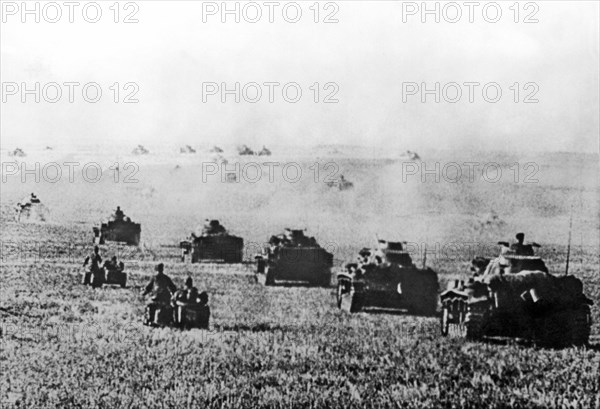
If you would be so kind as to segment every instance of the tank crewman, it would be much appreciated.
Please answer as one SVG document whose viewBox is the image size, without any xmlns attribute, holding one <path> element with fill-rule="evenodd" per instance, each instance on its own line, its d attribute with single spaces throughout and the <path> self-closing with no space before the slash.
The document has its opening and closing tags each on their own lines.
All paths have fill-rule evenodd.
<svg viewBox="0 0 600 409">
<path fill-rule="evenodd" d="M 31 193 L 31 195 L 30 200 L 29 198 L 30 203 L 40 203 L 40 201 L 38 197 L 33 193 Z"/>
<path fill-rule="evenodd" d="M 122 221 L 124 218 L 124 213 L 121 209 L 120 206 L 117 206 L 117 207 L 114 214 L 114 220 L 117 221 Z"/>
<path fill-rule="evenodd" d="M 198 300 L 199 293 L 197 288 L 193 286 L 193 282 L 192 278 L 188 276 L 185 283 L 185 296 L 187 301 L 190 302 L 197 302 Z"/>
<path fill-rule="evenodd" d="M 184 288 L 182 290 L 178 290 L 173 298 L 177 301 L 180 301 L 188 303 L 198 303 L 199 301 L 198 297 L 199 297 L 198 289 L 193 286 L 193 281 L 190 276 L 186 279 Z"/>
<path fill-rule="evenodd" d="M 169 303 L 171 296 L 177 289 L 170 277 L 164 274 L 164 263 L 159 263 L 155 268 L 156 273 L 152 278 L 145 288 L 144 296 L 152 292 L 152 300 L 158 303 Z"/>
<path fill-rule="evenodd" d="M 100 274 L 102 271 L 101 264 L 102 266 L 102 258 L 99 253 L 99 247 L 94 245 L 94 249 L 91 255 L 86 257 L 83 263 L 83 267 L 89 266 L 85 275 L 84 280 L 84 285 L 91 284 L 91 277 Z"/>
<path fill-rule="evenodd" d="M 517 233 L 516 236 L 517 242 L 512 244 L 509 249 L 517 255 L 534 256 L 533 246 L 529 244 L 524 244 L 524 237 L 525 237 L 524 233 Z"/>
<path fill-rule="evenodd" d="M 113 271 L 117 270 L 118 267 L 117 258 L 118 257 L 114 256 L 109 260 L 105 261 L 104 266 L 105 269 L 109 271 Z"/>
</svg>

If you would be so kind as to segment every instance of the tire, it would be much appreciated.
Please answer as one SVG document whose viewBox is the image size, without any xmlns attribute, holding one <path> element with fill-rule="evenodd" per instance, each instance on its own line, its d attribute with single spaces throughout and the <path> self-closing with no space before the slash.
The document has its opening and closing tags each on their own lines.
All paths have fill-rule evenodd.
<svg viewBox="0 0 600 409">
<path fill-rule="evenodd" d="M 450 324 L 449 319 L 450 311 L 449 313 L 449 309 L 446 305 L 442 308 L 441 321 L 441 332 L 442 336 L 447 336 L 449 332 L 449 326 Z"/>
</svg>

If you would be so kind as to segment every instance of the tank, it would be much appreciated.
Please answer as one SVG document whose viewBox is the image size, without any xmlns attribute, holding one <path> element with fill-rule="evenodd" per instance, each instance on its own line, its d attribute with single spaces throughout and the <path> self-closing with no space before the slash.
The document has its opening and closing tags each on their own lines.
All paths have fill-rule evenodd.
<svg viewBox="0 0 600 409">
<path fill-rule="evenodd" d="M 48 209 L 42 204 L 40 200 L 36 195 L 32 193 L 31 196 L 22 199 L 15 207 L 15 218 L 17 222 L 26 223 L 45 222 L 48 217 Z"/>
<path fill-rule="evenodd" d="M 139 245 L 141 234 L 141 225 L 132 221 L 129 217 L 125 216 L 118 208 L 116 213 L 106 222 L 101 223 L 100 227 L 93 227 L 94 237 L 94 243 L 99 244 L 103 244 L 107 241 L 122 242 L 128 245 Z"/>
<path fill-rule="evenodd" d="M 339 308 L 352 313 L 368 308 L 399 310 L 405 310 L 412 314 L 430 316 L 436 314 L 438 298 L 438 276 L 431 268 L 419 268 L 414 264 L 410 255 L 404 248 L 403 243 L 397 242 L 380 241 L 377 249 L 364 248 L 359 252 L 358 261 L 346 264 L 346 270 L 337 274 L 337 304 Z"/>
<path fill-rule="evenodd" d="M 267 148 L 264 145 L 263 148 L 258 152 L 258 156 L 271 156 L 272 152 Z"/>
<path fill-rule="evenodd" d="M 197 263 L 203 261 L 209 261 L 229 263 L 241 263 L 243 259 L 243 238 L 232 235 L 222 226 L 218 220 L 207 220 L 203 227 L 190 235 L 190 237 L 180 242 L 180 246 L 182 253 L 181 257 L 184 263 L 188 260 L 192 263 Z"/>
<path fill-rule="evenodd" d="M 306 237 L 303 230 L 285 229 L 283 234 L 272 236 L 269 241 L 269 245 L 263 250 L 262 254 L 256 256 L 257 266 L 256 274 L 258 282 L 265 285 L 275 285 L 277 281 L 296 282 L 303 282 L 317 286 L 329 286 L 331 279 L 331 269 L 333 265 L 333 255 L 318 245 L 314 237 Z"/>
<path fill-rule="evenodd" d="M 329 181 L 325 182 L 327 186 L 332 188 L 337 187 L 339 191 L 349 190 L 353 188 L 354 187 L 353 183 L 345 179 L 343 175 L 338 178 L 338 179 L 331 181 Z"/>
<path fill-rule="evenodd" d="M 478 257 L 473 260 L 471 270 L 474 274 L 467 282 L 459 280 L 449 283 L 448 289 L 440 295 L 442 305 L 441 324 L 442 335 L 448 335 L 452 326 L 458 328 L 458 333 L 472 340 L 480 340 L 492 337 L 507 337 L 531 341 L 538 345 L 552 347 L 561 347 L 586 345 L 589 340 L 591 325 L 590 307 L 594 303 L 583 293 L 583 282 L 572 275 L 554 275 L 549 273 L 542 259 L 534 255 L 523 255 L 504 251 L 499 257 L 486 263 L 484 258 Z"/>
<path fill-rule="evenodd" d="M 196 153 L 196 150 L 192 147 L 190 145 L 186 145 L 181 147 L 180 148 L 180 153 L 183 154 L 192 154 Z"/>
<path fill-rule="evenodd" d="M 242 146 L 238 148 L 238 154 L 242 156 L 251 155 L 255 155 L 255 153 L 251 148 L 246 145 L 242 145 Z"/>
<path fill-rule="evenodd" d="M 20 148 L 17 147 L 15 150 L 9 152 L 8 155 L 11 157 L 25 157 L 26 155 L 24 151 Z"/>
<path fill-rule="evenodd" d="M 146 155 L 150 153 L 150 151 L 142 145 L 137 145 L 136 148 L 133 149 L 132 152 L 133 155 Z"/>
</svg>

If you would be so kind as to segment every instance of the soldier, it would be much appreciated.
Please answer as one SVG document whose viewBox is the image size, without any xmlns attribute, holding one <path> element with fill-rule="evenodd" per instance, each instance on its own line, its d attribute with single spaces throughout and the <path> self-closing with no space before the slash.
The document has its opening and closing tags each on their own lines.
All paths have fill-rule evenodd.
<svg viewBox="0 0 600 409">
<path fill-rule="evenodd" d="M 117 258 L 118 257 L 114 256 L 109 260 L 105 261 L 104 266 L 105 269 L 109 271 L 112 271 L 117 270 L 118 267 Z"/>
<path fill-rule="evenodd" d="M 164 263 L 159 263 L 155 268 L 156 273 L 144 289 L 143 296 L 152 293 L 151 301 L 147 307 L 148 316 L 145 319 L 145 323 L 150 324 L 155 322 L 155 314 L 158 307 L 169 305 L 172 295 L 177 289 L 170 277 L 164 274 Z"/>
<path fill-rule="evenodd" d="M 509 249 L 517 255 L 534 256 L 533 245 L 529 244 L 528 245 L 524 244 L 524 233 L 517 233 L 516 235 L 517 243 L 513 243 Z"/>
<path fill-rule="evenodd" d="M 114 214 L 114 220 L 117 221 L 122 221 L 124 218 L 124 213 L 120 208 L 120 206 L 117 206 L 116 210 Z"/>
<path fill-rule="evenodd" d="M 177 289 L 170 277 L 164 274 L 164 263 L 159 263 L 155 268 L 156 274 L 147 285 L 143 294 L 144 296 L 152 292 L 152 300 L 159 303 L 169 303 L 171 296 Z"/>
<path fill-rule="evenodd" d="M 89 267 L 85 275 L 83 284 L 86 285 L 91 283 L 91 277 L 96 276 L 101 273 L 102 258 L 99 254 L 99 247 L 94 245 L 94 249 L 92 254 L 86 257 L 83 263 L 83 267 L 86 267 L 89 262 Z"/>
<path fill-rule="evenodd" d="M 185 282 L 185 287 L 183 290 L 183 299 L 185 302 L 192 303 L 197 303 L 198 301 L 198 297 L 199 293 L 197 288 L 193 286 L 193 282 L 192 278 L 188 276 L 188 277 Z"/>
</svg>

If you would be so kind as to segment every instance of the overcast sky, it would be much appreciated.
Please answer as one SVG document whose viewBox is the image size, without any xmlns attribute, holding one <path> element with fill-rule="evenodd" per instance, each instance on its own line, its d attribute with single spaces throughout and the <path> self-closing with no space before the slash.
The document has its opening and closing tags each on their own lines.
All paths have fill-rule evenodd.
<svg viewBox="0 0 600 409">
<path fill-rule="evenodd" d="M 263 15 L 257 23 L 246 22 L 241 11 L 239 24 L 231 14 L 223 24 L 221 15 L 202 14 L 211 5 L 190 1 L 137 1 L 138 11 L 121 3 L 119 21 L 132 12 L 139 23 L 114 23 L 113 1 L 100 3 L 103 15 L 97 24 L 84 21 L 81 6 L 74 11 L 74 23 L 68 23 L 68 7 L 62 7 L 62 19 L 54 24 L 45 21 L 42 9 L 40 24 L 31 16 L 22 24 L 20 10 L 7 9 L 4 1 L 0 43 L 3 95 L 1 127 L 2 149 L 11 149 L 19 145 L 83 145 L 100 141 L 123 144 L 239 143 L 292 145 L 328 143 L 386 145 L 400 149 L 446 148 L 472 146 L 496 150 L 565 151 L 597 152 L 599 133 L 599 9 L 596 1 L 540 1 L 536 10 L 521 3 L 518 24 L 510 2 L 500 2 L 502 17 L 497 24 L 485 21 L 481 6 L 475 10 L 470 24 L 467 7 L 461 7 L 463 17 L 455 24 L 445 21 L 443 14 L 438 24 L 432 15 L 422 24 L 420 13 L 402 16 L 407 3 L 388 1 L 339 1 L 332 5 L 320 4 L 319 23 L 314 22 L 313 2 L 299 2 L 303 15 L 296 24 L 283 19 L 283 1 L 274 9 L 274 24 L 268 21 L 269 8 L 259 1 Z M 28 96 L 25 104 L 7 83 L 24 83 L 33 88 L 35 83 L 97 82 L 104 93 L 97 104 L 86 102 L 76 87 L 73 104 L 68 102 L 68 86 L 61 85 L 62 98 L 55 104 Z M 232 95 L 222 104 L 220 93 L 203 97 L 203 83 L 226 83 L 232 89 L 234 84 L 261 83 L 261 101 L 235 103 Z M 435 103 L 433 94 L 421 103 L 421 94 L 403 96 L 404 83 L 426 83 L 430 89 L 436 84 L 459 83 L 463 94 L 457 103 L 446 102 L 440 90 L 441 103 Z M 110 87 L 114 84 L 137 83 L 136 103 L 124 105 L 123 100 L 134 88 L 120 91 L 118 104 Z M 303 96 L 297 104 L 284 101 L 282 85 L 293 82 L 299 85 Z M 503 90 L 499 103 L 485 102 L 481 86 L 494 82 Z M 273 103 L 269 103 L 267 82 L 278 82 Z M 470 103 L 466 82 L 479 82 L 474 92 L 474 103 Z M 337 103 L 323 103 L 323 99 L 334 90 Z M 319 102 L 315 104 L 313 83 L 320 83 Z M 256 8 L 247 8 L 246 18 L 254 18 Z M 330 12 L 337 23 L 321 22 Z M 448 97 L 454 99 L 456 87 L 447 87 Z M 515 83 L 519 83 L 519 102 L 515 102 Z M 446 8 L 447 18 L 454 18 L 455 10 Z M 522 22 L 529 14 L 539 23 Z M 54 18 L 55 10 L 47 8 L 47 18 Z M 293 19 L 295 10 L 290 7 L 286 18 Z M 539 103 L 523 103 L 528 95 Z M 254 98 L 254 88 L 247 88 L 249 98 Z M 495 12 L 489 9 L 486 17 L 493 19 Z M 54 98 L 54 88 L 47 88 L 50 98 Z M 94 18 L 94 10 L 88 9 L 87 17 Z M 292 87 L 287 96 L 296 96 Z M 496 96 L 493 87 L 488 96 Z"/>
</svg>

